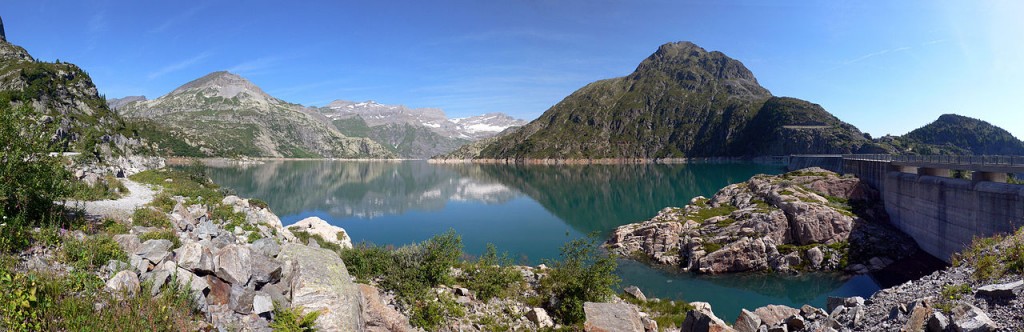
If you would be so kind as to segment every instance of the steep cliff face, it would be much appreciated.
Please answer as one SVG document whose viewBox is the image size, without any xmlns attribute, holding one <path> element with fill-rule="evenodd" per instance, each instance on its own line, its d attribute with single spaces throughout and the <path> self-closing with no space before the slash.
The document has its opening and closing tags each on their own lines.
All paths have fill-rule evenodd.
<svg viewBox="0 0 1024 332">
<path fill-rule="evenodd" d="M 43 115 L 42 121 L 51 122 L 55 128 L 53 138 L 58 150 L 83 152 L 104 159 L 114 156 L 118 156 L 142 149 L 141 143 L 118 115 L 109 109 L 105 101 L 99 94 L 89 75 L 76 65 L 67 63 L 49 63 L 36 61 L 24 48 L 10 43 L 5 40 L 0 40 L 0 102 L 10 104 L 15 107 L 22 105 L 29 105 Z"/>
<path fill-rule="evenodd" d="M 239 76 L 226 72 L 215 72 L 188 83 L 157 99 L 127 103 L 118 110 L 127 117 L 154 121 L 165 126 L 184 142 L 208 156 L 312 157 L 367 158 L 382 158 L 395 157 L 393 153 L 368 138 L 353 138 L 344 136 L 321 115 L 300 105 L 288 103 L 268 95 L 253 83 Z"/>
</svg>

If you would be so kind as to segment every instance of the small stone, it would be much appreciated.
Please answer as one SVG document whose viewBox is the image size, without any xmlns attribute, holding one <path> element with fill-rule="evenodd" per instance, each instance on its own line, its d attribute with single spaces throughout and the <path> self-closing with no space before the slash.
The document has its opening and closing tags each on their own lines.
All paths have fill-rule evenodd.
<svg viewBox="0 0 1024 332">
<path fill-rule="evenodd" d="M 806 251 L 806 255 L 811 264 L 815 268 L 819 268 L 824 259 L 824 254 L 818 247 L 814 247 Z"/>
<path fill-rule="evenodd" d="M 252 251 L 256 252 L 268 257 L 276 257 L 281 250 L 280 246 L 274 239 L 270 238 L 262 238 L 252 243 L 251 246 Z"/>
<path fill-rule="evenodd" d="M 210 290 L 209 294 L 207 296 L 208 303 L 211 305 L 226 305 L 230 304 L 231 289 L 231 285 L 214 276 L 211 275 L 206 277 L 206 280 Z"/>
<path fill-rule="evenodd" d="M 274 310 L 274 305 L 272 299 L 270 295 L 264 292 L 256 292 L 253 298 L 253 309 L 252 313 L 259 315 L 260 314 L 271 312 Z"/>
<path fill-rule="evenodd" d="M 732 326 L 739 332 L 755 332 L 760 328 L 761 324 L 760 318 L 753 313 L 745 309 L 741 309 L 741 312 L 734 325 Z"/>
<path fill-rule="evenodd" d="M 152 284 L 151 291 L 150 295 L 154 296 L 159 294 L 160 290 L 167 282 L 170 278 L 171 272 L 166 270 L 160 269 L 155 270 L 144 274 L 143 281 L 150 281 Z"/>
<path fill-rule="evenodd" d="M 215 274 L 222 279 L 231 284 L 246 285 L 253 273 L 251 252 L 247 246 L 235 245 L 229 245 L 219 250 L 214 257 Z"/>
<path fill-rule="evenodd" d="M 144 258 L 154 264 L 160 264 L 170 253 L 168 252 L 172 245 L 171 241 L 163 239 L 153 239 L 142 243 L 141 247 L 134 253 Z"/>
<path fill-rule="evenodd" d="M 986 285 L 977 289 L 976 296 L 987 297 L 993 299 L 1011 299 L 1016 298 L 1015 291 L 1024 287 L 1024 280 L 1014 282 L 1001 284 Z"/>
<path fill-rule="evenodd" d="M 634 286 L 629 286 L 624 288 L 625 293 L 642 302 L 646 302 L 647 300 L 646 296 L 644 294 L 638 287 Z"/>
<path fill-rule="evenodd" d="M 129 253 L 133 253 L 137 251 L 141 243 L 137 235 L 131 234 L 118 234 L 113 237 L 114 241 L 117 242 L 123 251 Z"/>
<path fill-rule="evenodd" d="M 261 255 L 255 255 L 252 261 L 252 277 L 250 283 L 258 287 L 262 286 L 269 283 L 276 283 L 281 280 L 283 268 L 281 264 L 274 260 Z"/>
<path fill-rule="evenodd" d="M 463 296 L 467 297 L 470 296 L 470 291 L 466 288 L 455 288 L 455 294 L 459 296 Z"/>
<path fill-rule="evenodd" d="M 547 313 L 545 309 L 541 308 L 532 308 L 527 311 L 526 315 L 527 319 L 535 324 L 542 329 L 552 327 L 554 326 L 554 323 Z"/>
<path fill-rule="evenodd" d="M 865 298 L 858 296 L 854 296 L 856 297 L 849 297 L 844 299 L 844 306 L 850 308 L 862 306 L 864 306 L 865 302 Z"/>
<path fill-rule="evenodd" d="M 949 325 L 949 320 L 942 312 L 934 311 L 929 318 L 927 324 L 927 332 L 942 332 L 946 331 Z"/>
<path fill-rule="evenodd" d="M 995 331 L 999 326 L 981 309 L 971 305 L 961 304 L 953 309 L 952 315 L 953 325 L 957 331 L 972 332 L 980 332 Z"/>
<path fill-rule="evenodd" d="M 137 275 L 132 271 L 125 270 L 117 273 L 106 283 L 106 288 L 112 292 L 117 293 L 123 292 L 133 296 L 139 293 L 140 289 L 140 283 Z"/>
<path fill-rule="evenodd" d="M 255 292 L 249 289 L 244 288 L 239 285 L 232 285 L 230 300 L 230 303 L 232 310 L 239 314 L 245 315 L 253 313 Z"/>
<path fill-rule="evenodd" d="M 785 324 L 788 330 L 793 331 L 799 331 L 804 329 L 806 325 L 804 318 L 798 315 L 795 315 L 790 317 L 785 320 Z"/>
</svg>

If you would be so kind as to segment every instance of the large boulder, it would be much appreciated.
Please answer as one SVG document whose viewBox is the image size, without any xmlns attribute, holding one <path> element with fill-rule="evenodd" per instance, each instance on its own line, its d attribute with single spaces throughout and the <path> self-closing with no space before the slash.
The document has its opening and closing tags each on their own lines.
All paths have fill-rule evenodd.
<svg viewBox="0 0 1024 332">
<path fill-rule="evenodd" d="M 693 302 L 694 309 L 687 312 L 686 317 L 681 328 L 681 332 L 734 332 L 735 330 L 714 314 L 711 308 L 710 304 L 701 302 Z"/>
<path fill-rule="evenodd" d="M 290 290 L 292 307 L 302 308 L 304 312 L 318 311 L 321 313 L 316 321 L 317 328 L 322 331 L 357 331 L 362 329 L 363 323 L 361 318 L 360 291 L 351 280 L 344 263 L 337 254 L 331 251 L 297 244 L 285 244 L 277 258 L 291 268 L 283 279 L 290 279 Z"/>
<path fill-rule="evenodd" d="M 153 239 L 145 242 L 136 250 L 135 254 L 147 260 L 153 264 L 160 264 L 170 253 L 169 251 L 172 246 L 172 242 L 164 239 Z"/>
<path fill-rule="evenodd" d="M 953 326 L 956 331 L 971 332 L 986 332 L 998 330 L 998 325 L 981 309 L 971 305 L 962 304 L 952 309 L 952 314 Z"/>
<path fill-rule="evenodd" d="M 289 229 L 300 231 L 320 236 L 327 242 L 336 244 L 344 248 L 353 248 L 351 239 L 346 231 L 342 228 L 331 225 L 319 217 L 309 217 L 298 222 L 289 227 Z"/>
<path fill-rule="evenodd" d="M 584 326 L 584 331 L 601 332 L 644 332 L 644 327 L 639 314 L 629 305 L 617 303 L 605 303 L 585 302 L 584 308 L 586 319 Z"/>
<path fill-rule="evenodd" d="M 798 309 L 782 305 L 768 305 L 766 306 L 755 309 L 754 313 L 760 320 L 762 324 L 771 326 L 776 324 L 783 323 L 786 318 L 800 314 L 800 310 Z"/>
<path fill-rule="evenodd" d="M 414 329 L 409 325 L 408 318 L 393 308 L 388 306 L 380 297 L 379 290 L 374 286 L 363 284 L 357 284 L 361 295 L 362 318 L 366 332 L 392 332 L 413 331 Z"/>
<path fill-rule="evenodd" d="M 140 282 L 138 277 L 133 271 L 125 270 L 119 272 L 106 282 L 106 288 L 112 292 L 117 293 L 125 293 L 134 296 L 140 292 Z"/>
<path fill-rule="evenodd" d="M 232 244 L 220 249 L 214 257 L 215 275 L 233 285 L 246 285 L 253 274 L 252 261 L 252 254 L 248 246 L 238 245 Z"/>
</svg>

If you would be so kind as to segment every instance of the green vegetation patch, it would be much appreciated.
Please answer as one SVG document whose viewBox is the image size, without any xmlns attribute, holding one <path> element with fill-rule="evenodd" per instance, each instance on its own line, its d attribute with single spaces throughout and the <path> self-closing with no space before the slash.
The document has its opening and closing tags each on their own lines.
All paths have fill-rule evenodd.
<svg viewBox="0 0 1024 332">
<path fill-rule="evenodd" d="M 162 229 L 159 230 L 148 232 L 140 235 L 139 238 L 141 242 L 156 239 L 162 239 L 170 241 L 172 244 L 171 250 L 179 248 L 181 246 L 181 242 L 175 231 L 170 229 Z"/>
<path fill-rule="evenodd" d="M 168 170 L 149 170 L 130 176 L 130 179 L 137 182 L 164 187 L 166 193 L 171 196 L 181 196 L 198 200 L 201 196 L 205 202 L 214 203 L 218 203 L 223 199 L 223 195 L 218 191 L 219 186 L 209 181 L 205 176 L 205 171 L 197 171 L 193 169 L 188 171 Z"/>
<path fill-rule="evenodd" d="M 158 211 L 151 208 L 142 207 L 136 210 L 131 217 L 134 225 L 146 227 L 171 228 L 173 226 L 170 220 L 164 212 Z"/>
<path fill-rule="evenodd" d="M 98 234 L 87 238 L 81 241 L 74 239 L 70 239 L 65 242 L 61 251 L 61 260 L 79 269 L 94 270 L 112 260 L 118 260 L 123 261 L 127 260 L 127 256 L 120 247 L 117 242 L 113 240 L 111 236 L 103 234 Z"/>
<path fill-rule="evenodd" d="M 738 208 L 730 204 L 723 204 L 717 207 L 703 208 L 695 211 L 687 216 L 696 220 L 703 221 L 713 217 L 720 216 L 726 216 L 737 210 Z"/>
<path fill-rule="evenodd" d="M 966 265 L 973 268 L 972 279 L 983 281 L 993 280 L 1008 274 L 1024 274 L 1024 226 L 1013 234 L 1007 235 L 998 235 L 986 238 L 975 238 L 971 246 L 953 257 L 954 266 Z"/>
<path fill-rule="evenodd" d="M 121 197 L 129 193 L 128 189 L 124 186 L 122 182 L 113 176 L 107 175 L 99 180 L 91 186 L 82 181 L 73 181 L 70 198 L 75 200 L 90 201 L 116 199 Z"/>
<path fill-rule="evenodd" d="M 653 319 L 657 322 L 659 327 L 664 328 L 671 326 L 683 326 L 687 312 L 695 308 L 687 302 L 683 301 L 653 301 L 655 300 L 642 301 L 624 293 L 620 297 L 631 303 L 640 307 L 642 311 L 651 315 Z"/>
</svg>

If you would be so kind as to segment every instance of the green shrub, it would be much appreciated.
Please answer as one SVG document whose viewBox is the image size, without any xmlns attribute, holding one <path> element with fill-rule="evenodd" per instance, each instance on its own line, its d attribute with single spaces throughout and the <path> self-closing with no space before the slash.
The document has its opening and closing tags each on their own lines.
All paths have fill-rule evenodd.
<svg viewBox="0 0 1024 332">
<path fill-rule="evenodd" d="M 412 325 L 423 328 L 429 331 L 434 331 L 439 330 L 447 319 L 454 317 L 461 317 L 465 315 L 464 308 L 449 294 L 443 293 L 436 296 L 436 300 L 427 298 L 416 301 L 413 307 L 409 318 Z"/>
<path fill-rule="evenodd" d="M 169 193 L 165 192 L 161 192 L 155 196 L 153 200 L 149 204 L 149 205 L 163 212 L 168 213 L 172 212 L 177 203 Z"/>
<path fill-rule="evenodd" d="M 132 219 L 134 225 L 148 227 L 169 228 L 173 227 L 170 220 L 165 213 L 149 208 L 138 208 L 133 214 Z"/>
<path fill-rule="evenodd" d="M 328 242 L 319 235 L 310 233 L 300 230 L 297 228 L 290 228 L 291 231 L 296 238 L 302 243 L 308 245 L 310 239 L 315 240 L 321 248 L 327 249 L 336 252 L 340 253 L 342 250 L 341 246 L 335 243 Z"/>
<path fill-rule="evenodd" d="M 475 293 L 478 299 L 485 301 L 495 297 L 506 298 L 513 294 L 518 290 L 523 282 L 522 276 L 515 268 L 511 267 L 512 263 L 507 254 L 508 253 L 498 256 L 496 247 L 492 244 L 487 244 L 486 252 L 475 263 L 468 266 L 468 271 L 466 271 L 466 286 Z"/>
<path fill-rule="evenodd" d="M 320 315 L 320 311 L 313 311 L 303 314 L 300 308 L 283 308 L 282 304 L 275 303 L 275 308 L 273 312 L 274 320 L 270 323 L 270 327 L 276 332 L 309 332 L 316 331 L 315 322 Z"/>
<path fill-rule="evenodd" d="M 19 250 L 29 245 L 29 235 L 27 230 L 36 227 L 62 223 L 63 215 L 53 202 L 71 194 L 71 174 L 63 167 L 61 158 L 48 156 L 49 151 L 61 151 L 61 147 L 51 144 L 49 139 L 54 131 L 53 124 L 40 123 L 35 120 L 40 116 L 31 106 L 24 106 L 12 109 L 8 101 L 0 97 L 0 160 L 0 226 L 3 236 L 0 236 L 0 251 L 7 252 Z"/>
<path fill-rule="evenodd" d="M 101 223 L 102 230 L 108 233 L 113 234 L 128 234 L 129 230 L 128 226 L 116 220 L 108 218 L 104 218 Z"/>
<path fill-rule="evenodd" d="M 95 275 L 86 271 L 74 271 L 64 277 L 46 274 L 16 274 L 0 269 L 0 331 L 102 331 L 116 329 L 127 331 L 200 330 L 203 318 L 196 308 L 188 291 L 174 286 L 177 282 L 169 282 L 171 286 L 155 297 L 141 296 L 118 298 L 105 291 L 103 281 Z M 150 283 L 144 283 L 142 294 L 149 294 Z M 103 306 L 97 308 L 97 302 Z"/>
<path fill-rule="evenodd" d="M 394 260 L 391 252 L 382 247 L 371 245 L 373 244 L 361 243 L 350 249 L 345 249 L 340 252 L 340 256 L 345 263 L 350 275 L 355 276 L 359 282 L 366 283 L 374 279 L 385 275 L 394 264 Z"/>
<path fill-rule="evenodd" d="M 119 198 L 129 193 L 128 189 L 124 186 L 122 182 L 113 176 L 107 175 L 99 180 L 91 186 L 82 181 L 73 180 L 70 198 L 77 200 L 88 201 L 115 199 Z"/>
<path fill-rule="evenodd" d="M 216 184 L 209 182 L 198 182 L 194 180 L 195 174 L 190 174 L 182 171 L 168 170 L 162 169 L 160 170 L 149 170 L 138 173 L 129 177 L 134 181 L 142 183 L 164 187 L 166 192 L 171 196 L 181 196 L 195 200 L 199 203 L 218 203 L 223 199 L 224 195 L 219 192 L 219 188 Z M 199 197 L 203 198 L 202 202 L 198 202 Z"/>
<path fill-rule="evenodd" d="M 253 198 L 249 200 L 249 205 L 253 207 L 264 209 L 268 209 L 269 207 L 268 203 L 262 200 Z"/>
<path fill-rule="evenodd" d="M 561 261 L 549 262 L 552 267 L 550 273 L 541 280 L 541 288 L 539 292 L 544 297 L 552 297 L 558 300 L 554 303 L 549 303 L 549 309 L 563 324 L 575 324 L 582 323 L 585 319 L 583 308 L 584 302 L 602 302 L 615 294 L 612 288 L 619 282 L 619 278 L 614 274 L 617 264 L 615 258 L 599 250 L 598 242 L 595 238 L 573 240 L 563 246 L 560 255 Z"/>
<path fill-rule="evenodd" d="M 664 328 L 670 326 L 680 327 L 685 320 L 687 312 L 695 307 L 684 301 L 642 301 L 624 293 L 622 297 L 628 302 L 638 306 L 643 309 L 642 311 L 651 315 L 654 320 L 658 323 L 658 326 Z"/>
<path fill-rule="evenodd" d="M 449 230 L 443 234 L 433 237 L 424 243 L 425 254 L 423 260 L 422 273 L 425 280 L 431 287 L 441 284 L 450 284 L 452 281 L 450 271 L 459 261 L 462 254 L 462 247 L 461 236 L 456 235 L 455 230 Z"/>
<path fill-rule="evenodd" d="M 80 269 L 93 270 L 104 265 L 110 260 L 119 260 L 123 261 L 127 260 L 127 256 L 116 242 L 109 235 L 103 234 L 98 234 L 79 241 L 74 239 L 70 239 L 65 242 L 62 251 L 63 260 L 67 263 Z"/>
<path fill-rule="evenodd" d="M 176 249 L 181 246 L 181 242 L 175 231 L 170 229 L 161 229 L 159 230 L 153 231 L 142 234 L 139 237 L 140 241 L 143 242 L 150 240 L 157 239 L 162 239 L 171 241 L 172 245 L 171 250 Z"/>
</svg>

